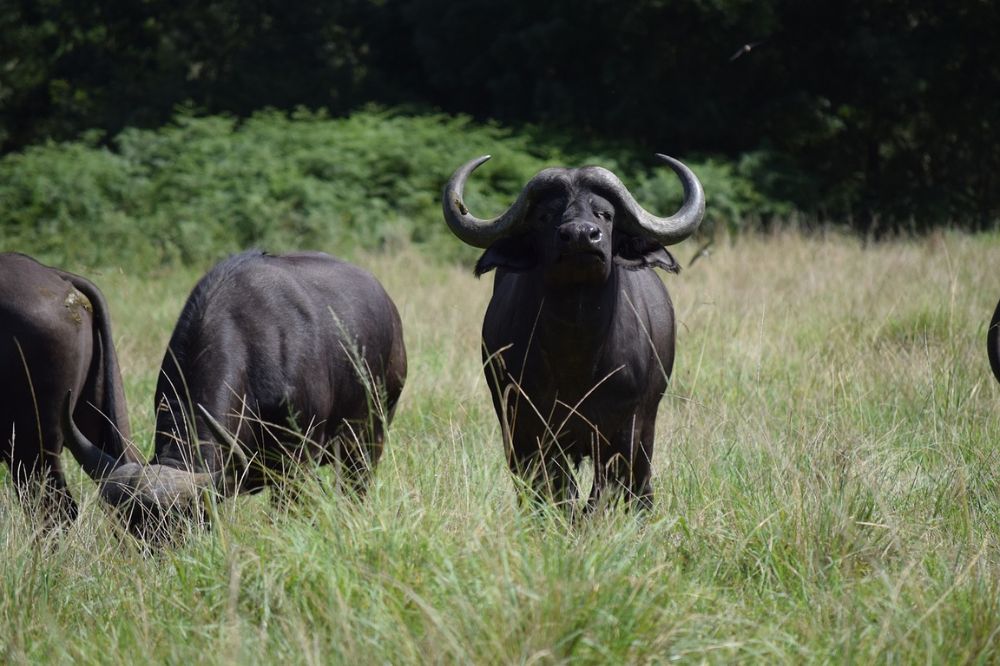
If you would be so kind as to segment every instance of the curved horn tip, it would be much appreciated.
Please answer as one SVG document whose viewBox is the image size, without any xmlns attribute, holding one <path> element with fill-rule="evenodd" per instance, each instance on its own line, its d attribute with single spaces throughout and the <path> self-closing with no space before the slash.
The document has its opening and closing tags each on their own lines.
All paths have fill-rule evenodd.
<svg viewBox="0 0 1000 666">
<path fill-rule="evenodd" d="M 72 423 L 73 401 L 72 397 L 74 392 L 70 388 L 65 395 L 62 414 L 64 419 L 63 425 L 65 426 Z"/>
<path fill-rule="evenodd" d="M 64 401 L 61 417 L 61 424 L 63 432 L 72 435 L 71 437 L 64 437 L 64 444 L 75 456 L 78 451 L 83 452 L 83 446 L 81 446 L 81 439 L 88 445 L 91 443 L 83 437 L 74 420 L 73 414 L 74 408 L 73 391 L 71 389 L 67 391 Z"/>
<path fill-rule="evenodd" d="M 469 160 L 460 167 L 457 171 L 461 172 L 466 171 L 470 173 L 489 160 L 493 157 L 488 154 Z"/>
<path fill-rule="evenodd" d="M 73 398 L 73 391 L 71 389 L 67 391 L 63 406 L 61 423 L 64 433 L 69 432 L 74 436 L 70 438 L 64 438 L 64 444 L 73 451 L 79 448 L 79 443 L 82 437 L 88 445 L 90 442 L 84 438 L 74 420 L 74 413 L 75 402 Z"/>
<path fill-rule="evenodd" d="M 72 390 L 69 390 L 65 399 L 62 414 L 63 443 L 88 475 L 94 480 L 100 482 L 119 466 L 121 462 L 89 441 L 78 428 L 73 418 L 73 407 Z"/>
<path fill-rule="evenodd" d="M 680 176 L 686 192 L 687 192 L 688 184 L 687 179 L 691 180 L 690 185 L 694 186 L 696 190 L 703 194 L 703 187 L 700 181 L 691 169 L 685 164 L 677 159 L 662 153 L 654 153 L 655 157 L 666 163 Z M 700 196 L 701 202 L 700 209 L 704 211 L 704 203 L 703 196 Z"/>
<path fill-rule="evenodd" d="M 229 435 L 222 426 L 210 413 L 202 404 L 198 403 L 196 406 L 202 416 L 206 421 L 215 434 L 219 435 L 224 434 Z M 230 436 L 226 438 L 225 443 L 229 444 L 236 440 Z"/>
<path fill-rule="evenodd" d="M 679 160 L 668 155 L 661 153 L 655 153 L 654 156 L 660 160 L 665 162 L 671 165 L 677 165 L 686 166 Z"/>
<path fill-rule="evenodd" d="M 208 425 L 213 434 L 219 442 L 231 448 L 233 453 L 243 466 L 248 466 L 249 462 L 238 441 L 235 436 L 230 433 L 213 417 L 203 405 L 199 403 L 197 408 Z"/>
<path fill-rule="evenodd" d="M 494 156 L 490 155 L 480 155 L 480 156 L 472 159 L 456 169 L 448 184 L 451 185 L 457 176 L 462 176 L 466 178 L 474 171 L 490 160 Z"/>
</svg>

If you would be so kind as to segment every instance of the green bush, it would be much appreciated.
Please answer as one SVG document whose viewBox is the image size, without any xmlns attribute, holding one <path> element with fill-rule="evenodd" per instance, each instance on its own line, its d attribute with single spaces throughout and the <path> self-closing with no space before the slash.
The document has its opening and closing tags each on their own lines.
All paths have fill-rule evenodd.
<svg viewBox="0 0 1000 666">
<path fill-rule="evenodd" d="M 359 248 L 374 250 L 412 243 L 424 245 L 435 254 L 453 258 L 472 253 L 453 238 L 440 218 L 440 194 L 443 183 L 459 164 L 481 154 L 495 155 L 470 182 L 467 195 L 470 207 L 483 217 L 502 212 L 532 175 L 547 165 L 599 163 L 618 171 L 644 204 L 659 212 L 676 206 L 680 188 L 671 172 L 646 160 L 601 156 L 563 136 L 541 141 L 538 129 L 518 133 L 492 124 L 475 124 L 467 118 L 429 114 L 416 116 L 369 108 L 342 119 L 304 111 L 289 115 L 274 111 L 261 112 L 242 122 L 227 116 L 200 117 L 183 109 L 171 124 L 155 130 L 128 129 L 120 134 L 111 148 L 99 146 L 93 134 L 72 142 L 36 146 L 0 159 L 0 231 L 3 249 L 23 251 L 62 264 L 205 264 L 226 253 L 256 246 L 276 251 L 298 248 L 319 248 L 346 255 Z M 735 229 L 746 217 L 787 214 L 787 206 L 766 200 L 734 164 L 711 161 L 689 163 L 703 179 L 709 199 L 709 220 Z M 625 173 L 617 164 L 647 164 L 649 172 Z"/>
</svg>

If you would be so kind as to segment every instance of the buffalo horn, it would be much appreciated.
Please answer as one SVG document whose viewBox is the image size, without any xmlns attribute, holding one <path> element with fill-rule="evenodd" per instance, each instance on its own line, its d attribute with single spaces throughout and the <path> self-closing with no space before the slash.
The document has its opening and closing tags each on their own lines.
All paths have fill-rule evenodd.
<svg viewBox="0 0 1000 666">
<path fill-rule="evenodd" d="M 658 217 L 643 209 L 621 182 L 609 172 L 602 169 L 610 178 L 603 178 L 605 186 L 616 194 L 630 214 L 623 217 L 621 224 L 630 232 L 654 241 L 662 245 L 673 245 L 686 239 L 697 229 L 704 215 L 705 209 L 705 197 L 703 189 L 695 174 L 680 161 L 666 155 L 657 153 L 656 157 L 667 163 L 680 179 L 683 187 L 684 199 L 682 206 L 674 215 L 667 217 Z"/>
<path fill-rule="evenodd" d="M 468 161 L 456 170 L 445 186 L 442 199 L 444 217 L 451 231 L 464 242 L 477 248 L 488 248 L 495 240 L 512 235 L 522 228 L 526 220 L 526 215 L 533 195 L 541 188 L 564 177 L 565 169 L 546 169 L 537 174 L 522 190 L 515 202 L 503 213 L 495 218 L 484 220 L 472 215 L 464 203 L 463 197 L 465 184 L 472 171 L 491 158 L 488 154 Z"/>
<path fill-rule="evenodd" d="M 616 196 L 626 209 L 621 224 L 631 233 L 648 238 L 662 245 L 671 245 L 683 241 L 698 228 L 705 212 L 705 197 L 703 189 L 695 174 L 681 162 L 669 156 L 657 153 L 656 157 L 667 163 L 680 178 L 684 193 L 684 201 L 677 213 L 668 217 L 658 217 L 644 210 L 616 176 L 608 170 L 598 167 L 585 167 L 586 176 L 594 184 Z M 495 218 L 483 220 L 472 215 L 464 204 L 463 195 L 465 184 L 472 171 L 491 158 L 487 155 L 469 161 L 457 169 L 445 186 L 442 203 L 445 220 L 453 233 L 469 245 L 484 249 L 500 238 L 513 235 L 524 225 L 529 207 L 534 196 L 538 191 L 568 178 L 568 170 L 555 168 L 545 169 L 531 179 L 508 210 Z"/>
<path fill-rule="evenodd" d="M 212 416 L 200 403 L 197 407 L 213 435 L 219 443 L 229 447 L 233 454 L 244 468 L 248 466 L 249 462 L 238 441 L 217 421 Z"/>
<path fill-rule="evenodd" d="M 64 442 L 83 469 L 94 481 L 99 482 L 107 478 L 121 463 L 113 457 L 96 446 L 79 430 L 73 419 L 73 406 L 72 391 L 68 391 L 65 399 L 62 422 L 64 437 Z"/>
</svg>

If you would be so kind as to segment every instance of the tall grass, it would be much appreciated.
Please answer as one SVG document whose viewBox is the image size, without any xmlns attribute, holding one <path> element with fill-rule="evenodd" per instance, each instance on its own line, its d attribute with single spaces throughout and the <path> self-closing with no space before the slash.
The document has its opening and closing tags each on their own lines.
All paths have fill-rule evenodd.
<svg viewBox="0 0 1000 666">
<path fill-rule="evenodd" d="M 320 475 L 300 505 L 275 511 L 263 496 L 225 502 L 213 531 L 194 534 L 184 546 L 149 557 L 113 530 L 84 475 L 74 471 L 73 491 L 84 498 L 81 520 L 65 534 L 38 540 L 4 480 L 0 504 L 0 654 L 6 662 L 334 663 L 519 662 L 987 662 L 996 661 L 1000 614 L 1000 487 L 997 482 L 1000 391 L 985 360 L 985 332 L 1000 286 L 993 270 L 1000 259 L 997 237 L 950 234 L 869 245 L 838 235 L 804 237 L 790 232 L 720 241 L 712 254 L 667 280 L 679 318 L 675 375 L 660 410 L 654 464 L 654 509 L 642 516 L 611 510 L 570 526 L 558 515 L 519 512 L 479 361 L 479 328 L 491 280 L 475 281 L 467 267 L 433 261 L 406 246 L 392 253 L 354 255 L 381 278 L 402 312 L 410 360 L 409 378 L 369 498 L 358 504 L 337 495 L 329 475 Z M 170 270 L 154 277 L 109 269 L 93 274 L 112 306 L 136 436 L 149 449 L 155 373 L 173 321 L 198 270 Z M 685 265 L 694 244 L 674 248 Z"/>
</svg>

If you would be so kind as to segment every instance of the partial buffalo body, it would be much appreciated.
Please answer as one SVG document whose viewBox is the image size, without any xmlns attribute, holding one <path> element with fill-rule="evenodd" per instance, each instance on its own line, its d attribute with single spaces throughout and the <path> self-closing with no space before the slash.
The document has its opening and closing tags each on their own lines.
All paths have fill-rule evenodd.
<svg viewBox="0 0 1000 666">
<path fill-rule="evenodd" d="M 149 464 L 116 465 L 82 437 L 73 437 L 73 452 L 90 475 L 100 482 L 103 499 L 122 510 L 130 526 L 142 535 L 166 515 L 184 515 L 198 511 L 203 492 L 210 489 L 226 495 L 258 491 L 272 482 L 280 482 L 297 462 L 338 463 L 348 484 L 361 493 L 382 451 L 384 436 L 406 377 L 406 359 L 400 319 L 393 303 L 376 279 L 366 271 L 322 253 L 301 253 L 276 256 L 251 251 L 220 262 L 197 284 L 184 307 L 164 358 L 155 396 L 157 411 L 155 453 Z"/>
<path fill-rule="evenodd" d="M 43 265 L 23 254 L 0 253 L 0 457 L 8 464 L 19 495 L 26 505 L 38 501 L 48 518 L 74 519 L 78 508 L 67 489 L 60 462 L 63 440 L 60 420 L 65 394 L 72 390 L 75 401 L 69 406 L 81 431 L 98 444 L 103 454 L 115 459 L 138 456 L 129 443 L 130 432 L 121 377 L 113 344 L 107 306 L 98 287 L 83 277 Z"/>
<path fill-rule="evenodd" d="M 697 178 L 680 162 L 660 155 L 681 178 L 686 200 L 677 215 L 658 219 L 641 208 L 616 176 L 603 168 L 546 169 L 531 179 L 509 210 L 490 221 L 472 217 L 462 199 L 466 178 L 489 157 L 470 161 L 458 169 L 444 190 L 444 216 L 453 232 L 466 243 L 486 249 L 475 268 L 477 276 L 496 268 L 493 295 L 483 323 L 483 355 L 486 377 L 503 432 L 510 469 L 537 495 L 570 503 L 578 493 L 573 471 L 585 457 L 593 459 L 595 474 L 588 506 L 595 506 L 609 485 L 643 507 L 652 503 L 651 478 L 655 417 L 674 362 L 675 322 L 670 298 L 655 268 L 677 272 L 677 264 L 663 246 L 679 242 L 695 231 L 704 213 L 704 196 Z"/>
<path fill-rule="evenodd" d="M 1000 303 L 998 303 L 988 329 L 987 344 L 988 358 L 994 375 L 1000 382 Z"/>
</svg>

